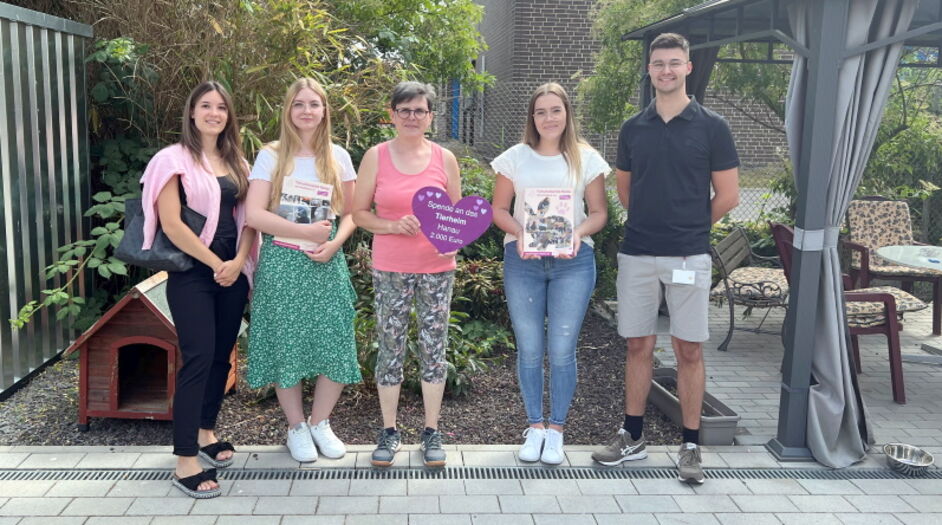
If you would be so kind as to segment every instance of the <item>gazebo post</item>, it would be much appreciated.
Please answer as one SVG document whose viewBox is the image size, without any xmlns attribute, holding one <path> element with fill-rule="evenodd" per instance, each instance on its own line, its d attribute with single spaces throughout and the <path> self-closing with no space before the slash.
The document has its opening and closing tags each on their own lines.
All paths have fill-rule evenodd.
<svg viewBox="0 0 942 525">
<path fill-rule="evenodd" d="M 650 76 L 647 72 L 647 65 L 650 60 L 650 45 L 654 38 L 654 34 L 647 34 L 642 42 L 642 77 L 639 83 L 640 94 L 639 98 L 640 104 L 639 106 L 642 110 L 648 106 L 654 98 L 653 96 Z"/>
<path fill-rule="evenodd" d="M 806 439 L 812 357 L 815 351 L 815 326 L 818 308 L 818 289 L 820 285 L 824 231 L 826 224 L 826 200 L 831 157 L 836 131 L 837 84 L 846 44 L 848 13 L 850 0 L 829 0 L 813 3 L 809 31 L 808 79 L 804 95 L 802 140 L 796 175 L 798 194 L 796 226 L 806 232 L 803 241 L 795 245 L 792 281 L 795 285 L 789 302 L 777 437 L 768 442 L 767 448 L 780 461 L 814 461 Z"/>
</svg>

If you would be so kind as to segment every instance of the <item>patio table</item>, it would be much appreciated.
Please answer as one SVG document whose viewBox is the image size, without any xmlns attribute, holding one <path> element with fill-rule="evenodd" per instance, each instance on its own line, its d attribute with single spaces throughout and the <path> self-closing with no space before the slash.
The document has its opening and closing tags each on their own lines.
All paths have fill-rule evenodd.
<svg viewBox="0 0 942 525">
<path fill-rule="evenodd" d="M 942 270 L 942 247 L 927 245 L 905 245 L 903 246 L 885 246 L 877 249 L 877 254 L 881 257 L 897 264 L 907 266 L 937 270 Z"/>
<path fill-rule="evenodd" d="M 881 247 L 876 250 L 877 255 L 889 261 L 900 265 L 938 270 L 942 270 L 942 247 L 929 245 L 892 245 Z M 935 355 L 923 356 L 902 354 L 903 361 L 927 364 L 942 365 L 942 350 L 939 346 L 922 343 L 922 350 Z"/>
</svg>

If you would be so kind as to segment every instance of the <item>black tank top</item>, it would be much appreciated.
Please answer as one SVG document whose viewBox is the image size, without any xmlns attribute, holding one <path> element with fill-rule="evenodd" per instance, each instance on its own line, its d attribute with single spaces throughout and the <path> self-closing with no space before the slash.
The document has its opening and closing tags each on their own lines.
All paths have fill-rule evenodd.
<svg viewBox="0 0 942 525">
<path fill-rule="evenodd" d="M 238 233 L 233 211 L 237 203 L 237 187 L 227 176 L 215 177 L 221 189 L 221 197 L 218 223 L 215 235 L 214 240 L 232 240 L 237 239 Z"/>
</svg>

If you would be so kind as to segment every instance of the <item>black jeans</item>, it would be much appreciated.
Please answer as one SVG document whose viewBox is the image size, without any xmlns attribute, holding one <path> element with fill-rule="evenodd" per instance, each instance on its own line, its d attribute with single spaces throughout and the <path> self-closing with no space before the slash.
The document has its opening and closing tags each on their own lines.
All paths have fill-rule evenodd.
<svg viewBox="0 0 942 525">
<path fill-rule="evenodd" d="M 180 456 L 196 456 L 199 449 L 197 440 L 199 428 L 213 429 L 222 403 L 225 385 L 230 368 L 229 357 L 237 336 L 248 295 L 249 286 L 245 275 L 241 274 L 235 283 L 227 288 L 219 285 L 213 280 L 213 270 L 198 261 L 194 268 L 186 272 L 170 272 L 167 284 L 167 299 L 176 329 L 183 361 L 177 375 L 173 404 L 174 440 L 174 454 Z M 232 239 L 216 239 L 209 248 L 225 261 L 234 258 L 236 251 L 236 241 Z"/>
</svg>

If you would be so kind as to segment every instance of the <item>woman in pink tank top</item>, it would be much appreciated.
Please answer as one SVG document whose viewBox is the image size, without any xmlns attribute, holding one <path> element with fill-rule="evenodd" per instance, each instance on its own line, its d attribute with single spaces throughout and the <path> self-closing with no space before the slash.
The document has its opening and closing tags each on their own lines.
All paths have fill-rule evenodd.
<svg viewBox="0 0 942 525">
<path fill-rule="evenodd" d="M 353 206 L 353 217 L 356 224 L 374 234 L 372 247 L 374 306 L 379 347 L 375 371 L 383 422 L 371 460 L 373 466 L 390 467 L 402 443 L 396 419 L 410 315 L 414 304 L 419 326 L 418 342 L 426 427 L 420 438 L 425 465 L 435 467 L 444 467 L 446 459 L 438 423 L 446 375 L 445 356 L 455 264 L 455 253 L 441 255 L 422 233 L 411 206 L 413 196 L 421 187 L 432 186 L 445 190 L 454 203 L 461 198 L 459 166 L 453 153 L 424 138 L 433 118 L 434 88 L 418 82 L 402 82 L 395 87 L 390 101 L 390 115 L 397 132 L 396 138 L 369 149 L 361 161 Z"/>
</svg>

